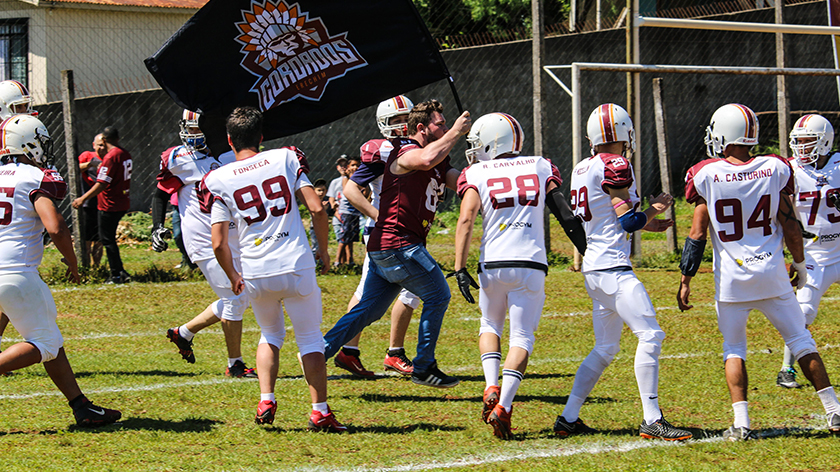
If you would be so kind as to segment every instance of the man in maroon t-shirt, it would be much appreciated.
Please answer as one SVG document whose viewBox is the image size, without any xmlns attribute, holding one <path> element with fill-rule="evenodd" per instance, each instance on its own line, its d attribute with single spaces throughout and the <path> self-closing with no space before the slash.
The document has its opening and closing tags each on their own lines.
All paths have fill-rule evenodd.
<svg viewBox="0 0 840 472">
<path fill-rule="evenodd" d="M 113 127 L 106 127 L 101 134 L 107 153 L 102 159 L 96 181 L 92 188 L 71 203 L 74 208 L 79 208 L 88 200 L 96 196 L 99 213 L 99 237 L 104 247 L 108 259 L 111 276 L 109 283 L 124 283 L 130 280 L 129 275 L 124 271 L 116 239 L 116 231 L 120 220 L 130 208 L 129 190 L 132 167 L 131 155 L 119 145 L 119 131 Z"/>
<path fill-rule="evenodd" d="M 94 137 L 92 144 L 93 151 L 85 151 L 78 157 L 79 163 L 79 167 L 82 172 L 84 192 L 85 192 L 95 185 L 99 166 L 107 152 L 104 141 L 100 133 Z M 90 200 L 83 205 L 82 215 L 85 223 L 84 229 L 86 233 L 81 236 L 88 246 L 88 253 L 92 259 L 94 266 L 99 266 L 103 252 L 103 246 L 99 239 L 98 230 L 98 210 L 94 201 Z"/>
<path fill-rule="evenodd" d="M 402 288 L 416 294 L 423 302 L 412 381 L 417 384 L 441 388 L 455 387 L 460 379 L 444 374 L 437 366 L 435 349 L 443 318 L 450 300 L 450 289 L 438 265 L 425 248 L 426 238 L 437 209 L 437 205 L 447 186 L 455 191 L 460 171 L 450 165 L 448 153 L 461 137 L 469 131 L 471 124 L 469 112 L 463 112 L 450 130 L 446 125 L 441 104 L 434 99 L 417 105 L 410 112 L 408 121 L 409 137 L 401 137 L 390 140 L 395 149 L 390 152 L 384 170 L 378 219 L 367 245 L 370 266 L 362 297 L 358 304 L 338 321 L 325 336 L 326 356 L 330 357 L 365 327 L 383 316 Z"/>
</svg>

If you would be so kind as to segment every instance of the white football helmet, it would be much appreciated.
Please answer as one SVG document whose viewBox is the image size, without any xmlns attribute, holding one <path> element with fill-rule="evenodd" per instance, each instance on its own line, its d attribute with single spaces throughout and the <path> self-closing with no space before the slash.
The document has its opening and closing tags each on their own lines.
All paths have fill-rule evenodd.
<svg viewBox="0 0 840 472">
<path fill-rule="evenodd" d="M 18 114 L 4 120 L 0 126 L 0 142 L 3 146 L 0 150 L 0 157 L 11 157 L 24 155 L 39 167 L 46 168 L 50 166 L 53 159 L 51 146 L 52 142 L 46 127 L 39 119 L 29 115 Z"/>
<path fill-rule="evenodd" d="M 179 136 L 184 146 L 192 150 L 202 150 L 206 148 L 205 137 L 203 132 L 194 133 L 190 132 L 189 128 L 199 128 L 199 122 L 200 114 L 185 109 L 183 112 L 181 121 L 179 122 L 180 128 Z"/>
<path fill-rule="evenodd" d="M 4 120 L 15 114 L 21 113 L 25 114 L 38 115 L 31 108 L 32 99 L 29 94 L 29 92 L 23 84 L 13 80 L 0 81 L 0 120 Z M 14 110 L 23 104 L 23 109 L 19 111 Z"/>
<path fill-rule="evenodd" d="M 399 95 L 390 99 L 381 102 L 377 107 L 376 114 L 377 124 L 381 133 L 384 137 L 389 139 L 401 136 L 408 136 L 408 128 L 406 123 L 396 124 L 390 124 L 390 119 L 396 116 L 407 115 L 414 106 L 412 101 L 403 95 Z"/>
<path fill-rule="evenodd" d="M 599 106 L 591 113 L 587 123 L 587 136 L 590 142 L 591 150 L 592 154 L 595 155 L 595 146 L 602 144 L 617 142 L 625 142 L 629 149 L 634 152 L 636 147 L 635 136 L 635 132 L 632 120 L 626 110 L 621 106 L 611 103 L 607 103 Z"/>
<path fill-rule="evenodd" d="M 469 164 L 473 164 L 479 161 L 488 161 L 504 154 L 518 155 L 521 151 L 524 138 L 524 134 L 520 125 L 516 119 L 506 113 L 491 113 L 482 116 L 474 122 L 466 138 L 469 146 L 465 154 Z"/>
<path fill-rule="evenodd" d="M 758 144 L 759 124 L 756 114 L 748 107 L 740 104 L 727 104 L 717 109 L 713 115 L 710 124 L 707 128 L 705 138 L 706 152 L 709 157 L 723 157 L 723 153 L 727 146 L 731 144 L 753 146 Z"/>
<path fill-rule="evenodd" d="M 808 114 L 801 117 L 795 124 L 790 133 L 790 147 L 794 156 L 802 165 L 809 165 L 817 161 L 820 156 L 828 154 L 831 150 L 834 139 L 834 132 L 833 127 L 829 121 L 821 115 L 813 114 Z M 810 138 L 808 142 L 800 143 L 798 138 Z"/>
</svg>

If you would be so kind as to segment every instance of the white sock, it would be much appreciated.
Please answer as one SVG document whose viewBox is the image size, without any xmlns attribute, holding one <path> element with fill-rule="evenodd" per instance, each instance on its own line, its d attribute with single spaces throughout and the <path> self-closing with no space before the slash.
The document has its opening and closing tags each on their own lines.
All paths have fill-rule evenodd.
<svg viewBox="0 0 840 472">
<path fill-rule="evenodd" d="M 239 358 L 228 358 L 228 367 L 232 367 L 235 363 L 237 361 L 244 361 L 242 357 L 237 357 Z"/>
<path fill-rule="evenodd" d="M 572 388 L 562 415 L 567 421 L 572 422 L 578 419 L 580 410 L 586 399 L 593 389 L 604 370 L 609 364 L 595 352 L 591 351 L 587 357 L 581 364 L 576 372 Z"/>
<path fill-rule="evenodd" d="M 570 394 L 568 398 L 565 406 L 561 416 L 568 422 L 572 423 L 578 419 L 580 410 L 586 398 L 581 398 L 574 395 Z"/>
<path fill-rule="evenodd" d="M 329 408 L 327 404 L 327 402 L 322 402 L 318 403 L 313 403 L 312 406 L 313 411 L 317 411 L 321 413 L 322 415 L 326 415 L 329 414 Z"/>
<path fill-rule="evenodd" d="M 781 369 L 783 371 L 794 368 L 795 360 L 793 353 L 790 350 L 787 345 L 785 345 L 784 352 L 783 363 Z"/>
<path fill-rule="evenodd" d="M 502 385 L 499 400 L 499 404 L 503 406 L 507 412 L 511 412 L 512 401 L 515 396 L 517 391 L 524 376 L 521 372 L 510 369 L 503 369 Z"/>
<path fill-rule="evenodd" d="M 501 352 L 489 352 L 481 355 L 481 360 L 485 378 L 486 386 L 498 386 L 499 371 L 501 363 Z"/>
<path fill-rule="evenodd" d="M 732 404 L 734 412 L 734 421 L 733 426 L 737 428 L 743 427 L 750 428 L 750 421 L 748 411 L 748 401 L 740 401 Z"/>
<path fill-rule="evenodd" d="M 658 402 L 658 397 L 656 393 L 642 393 L 641 398 L 645 422 L 649 425 L 654 423 L 662 417 L 661 411 Z"/>
<path fill-rule="evenodd" d="M 193 338 L 195 334 L 193 333 L 188 329 L 187 329 L 186 325 L 184 325 L 178 328 L 178 334 L 183 338 L 189 341 L 191 341 Z"/>
<path fill-rule="evenodd" d="M 827 414 L 840 413 L 840 403 L 839 403 L 835 392 L 832 385 L 828 387 L 817 392 Z"/>
<path fill-rule="evenodd" d="M 260 396 L 261 401 L 268 401 L 275 402 L 275 395 L 272 391 L 272 393 L 261 393 Z"/>
</svg>

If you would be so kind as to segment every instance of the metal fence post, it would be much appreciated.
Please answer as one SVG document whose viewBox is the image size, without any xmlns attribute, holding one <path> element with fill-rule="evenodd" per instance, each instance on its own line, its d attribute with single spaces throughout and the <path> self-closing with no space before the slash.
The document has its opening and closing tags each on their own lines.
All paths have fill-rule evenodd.
<svg viewBox="0 0 840 472">
<path fill-rule="evenodd" d="M 75 147 L 75 137 L 73 129 L 73 119 L 75 111 L 75 89 L 73 75 L 73 70 L 61 70 L 62 84 L 63 124 L 65 139 L 65 148 L 70 196 L 71 201 L 81 195 L 81 175 Z M 83 240 L 84 226 L 83 208 L 72 209 L 74 250 L 82 267 L 89 267 L 89 260 L 87 246 Z"/>
<path fill-rule="evenodd" d="M 534 156 L 544 156 L 543 116 L 544 107 L 543 98 L 543 90 L 541 76 L 544 59 L 544 51 L 545 47 L 543 17 L 543 0 L 535 0 L 531 1 L 532 13 L 532 68 L 533 90 L 533 122 L 534 144 Z M 544 238 L 546 253 L 551 252 L 551 240 L 549 210 L 546 206 L 544 213 Z"/>
<path fill-rule="evenodd" d="M 779 154 L 785 158 L 789 157 L 789 148 L 787 139 L 789 116 L 788 94 L 786 86 L 786 77 L 782 75 L 776 76 L 777 88 L 777 106 L 778 122 L 779 144 Z M 775 33 L 776 55 L 776 68 L 785 68 L 784 35 L 780 32 Z M 775 20 L 776 24 L 784 24 L 783 15 L 784 2 L 781 0 L 775 0 Z"/>
<path fill-rule="evenodd" d="M 572 113 L 572 169 L 580 162 L 581 154 L 581 125 L 580 121 L 581 115 L 581 110 L 580 95 L 581 91 L 580 84 L 580 67 L 574 62 L 571 67 Z M 576 271 L 581 270 L 581 255 L 575 247 L 573 259 L 573 266 Z M 572 204 L 577 205 L 577 201 L 573 201 Z"/>
</svg>

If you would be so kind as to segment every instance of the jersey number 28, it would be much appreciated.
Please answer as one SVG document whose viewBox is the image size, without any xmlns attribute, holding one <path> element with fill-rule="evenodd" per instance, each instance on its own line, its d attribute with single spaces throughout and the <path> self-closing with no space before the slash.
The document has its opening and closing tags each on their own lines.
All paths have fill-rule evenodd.
<svg viewBox="0 0 840 472">
<path fill-rule="evenodd" d="M 535 174 L 519 175 L 514 179 L 517 189 L 517 196 L 516 200 L 513 196 L 508 197 L 498 198 L 499 194 L 507 194 L 513 189 L 510 178 L 505 177 L 493 178 L 487 180 L 487 185 L 490 190 L 489 194 L 492 205 L 494 209 L 513 207 L 517 201 L 521 206 L 538 206 L 540 191 L 539 177 Z"/>
</svg>

